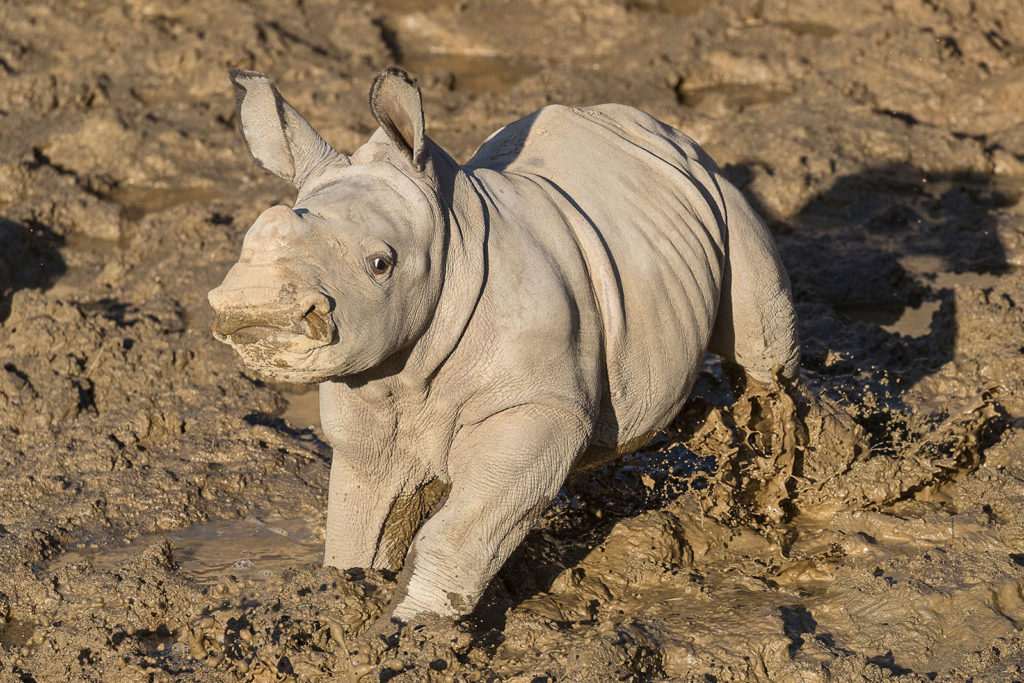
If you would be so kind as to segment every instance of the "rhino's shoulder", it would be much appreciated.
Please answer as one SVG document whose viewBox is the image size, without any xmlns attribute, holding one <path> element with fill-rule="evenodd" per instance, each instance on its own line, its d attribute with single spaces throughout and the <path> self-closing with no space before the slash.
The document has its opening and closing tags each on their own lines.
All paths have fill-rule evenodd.
<svg viewBox="0 0 1024 683">
<path fill-rule="evenodd" d="M 623 154 L 640 157 L 650 154 L 674 156 L 679 159 L 704 165 L 712 163 L 697 143 L 683 133 L 639 110 L 626 105 L 610 103 L 587 107 L 549 105 L 496 131 L 481 146 L 466 165 L 467 168 L 487 168 L 500 171 L 541 170 L 553 160 L 576 160 L 580 163 L 590 163 L 596 160 L 607 160 L 610 155 Z"/>
</svg>

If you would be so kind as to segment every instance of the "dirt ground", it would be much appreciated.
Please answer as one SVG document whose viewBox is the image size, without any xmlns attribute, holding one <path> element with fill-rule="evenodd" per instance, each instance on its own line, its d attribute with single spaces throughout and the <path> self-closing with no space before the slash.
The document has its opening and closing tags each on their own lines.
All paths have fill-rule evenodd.
<svg viewBox="0 0 1024 683">
<path fill-rule="evenodd" d="M 1007 681 L 1024 679 L 1024 95 L 1024 5 L 1018 0 L 589 0 L 523 1 L 135 0 L 6 0 L 0 14 L 0 681 L 357 680 Z M 644 452 L 570 484 L 499 576 L 476 613 L 464 622 L 410 624 L 385 640 L 359 636 L 390 598 L 393 576 L 320 567 L 330 453 L 298 387 L 273 386 L 248 372 L 228 348 L 212 340 L 206 294 L 236 258 L 244 231 L 263 208 L 293 199 L 293 189 L 254 166 L 236 129 L 228 67 L 265 70 L 295 106 L 339 149 L 349 153 L 374 130 L 366 96 L 372 75 L 391 62 L 411 70 L 424 89 L 428 134 L 463 161 L 491 131 L 548 103 L 622 102 L 644 109 L 698 139 L 769 220 L 794 284 L 803 348 L 803 392 L 794 397 L 751 391 L 735 400 L 711 358 L 683 415 Z"/>
</svg>

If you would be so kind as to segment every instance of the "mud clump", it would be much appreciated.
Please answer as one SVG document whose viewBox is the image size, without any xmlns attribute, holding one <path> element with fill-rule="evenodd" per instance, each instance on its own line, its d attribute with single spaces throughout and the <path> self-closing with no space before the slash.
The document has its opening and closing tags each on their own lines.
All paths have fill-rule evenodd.
<svg viewBox="0 0 1024 683">
<path fill-rule="evenodd" d="M 817 3 L 583 0 L 543 5 L 424 2 L 128 2 L 5 4 L 0 38 L 0 470 L 0 678 L 16 680 L 628 680 L 1011 680 L 1024 677 L 1024 488 L 1024 202 L 1024 88 L 1024 9 L 1017 0 Z M 372 75 L 393 62 L 421 77 L 431 136 L 464 161 L 489 133 L 547 103 L 621 102 L 640 107 L 698 139 L 770 222 L 793 283 L 804 356 L 800 382 L 786 389 L 744 386 L 709 357 L 690 402 L 670 429 L 642 451 L 569 483 L 466 621 L 397 625 L 378 621 L 395 588 L 394 575 L 319 566 L 330 456 L 317 427 L 283 418 L 292 387 L 271 386 L 211 339 L 206 293 L 234 261 L 245 229 L 264 208 L 292 200 L 291 191 L 252 165 L 236 130 L 228 67 L 265 70 L 336 148 L 348 153 L 375 129 L 364 99 Z"/>
</svg>

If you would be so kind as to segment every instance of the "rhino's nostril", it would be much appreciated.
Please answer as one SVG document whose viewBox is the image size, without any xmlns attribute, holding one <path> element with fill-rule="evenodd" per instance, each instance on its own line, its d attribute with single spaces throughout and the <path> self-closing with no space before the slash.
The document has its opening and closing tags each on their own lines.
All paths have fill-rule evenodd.
<svg viewBox="0 0 1024 683">
<path fill-rule="evenodd" d="M 333 309 L 332 300 L 325 295 L 319 292 L 313 292 L 302 298 L 300 308 L 305 316 L 312 311 L 314 311 L 322 316 L 326 316 Z"/>
<path fill-rule="evenodd" d="M 315 306 L 311 306 L 302 317 L 302 321 L 305 334 L 312 339 L 325 342 L 331 339 L 333 332 L 328 321 L 328 314 L 319 312 Z"/>
<path fill-rule="evenodd" d="M 333 307 L 331 299 L 319 292 L 313 292 L 302 299 L 299 309 L 301 316 L 299 320 L 303 334 L 317 341 L 328 342 L 333 336 L 333 328 L 330 314 Z"/>
</svg>

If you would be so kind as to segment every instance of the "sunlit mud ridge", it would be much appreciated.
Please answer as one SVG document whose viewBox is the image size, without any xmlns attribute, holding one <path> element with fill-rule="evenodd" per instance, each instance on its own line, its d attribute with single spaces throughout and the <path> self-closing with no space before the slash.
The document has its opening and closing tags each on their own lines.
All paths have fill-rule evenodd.
<svg viewBox="0 0 1024 683">
<path fill-rule="evenodd" d="M 423 2 L 126 2 L 100 3 L 7 2 L 0 14 L 0 537 L 0 680 L 345 680 L 998 681 L 1024 678 L 1024 127 L 1024 8 L 1018 0 L 707 2 L 701 0 L 429 3 Z M 697 139 L 769 221 L 793 283 L 803 356 L 800 383 L 783 392 L 750 386 L 737 400 L 716 358 L 708 358 L 687 408 L 647 449 L 569 483 L 466 621 L 398 625 L 384 638 L 363 635 L 393 596 L 395 576 L 321 567 L 329 453 L 312 417 L 295 418 L 299 387 L 275 385 L 245 370 L 228 348 L 213 341 L 206 294 L 235 260 L 244 231 L 264 208 L 294 200 L 289 188 L 252 165 L 237 134 L 228 68 L 257 69 L 295 87 L 293 103 L 338 150 L 348 153 L 376 127 L 366 107 L 366 84 L 388 63 L 403 66 L 421 79 L 430 135 L 462 161 L 496 128 L 550 103 L 622 102 L 648 111 Z"/>
</svg>

